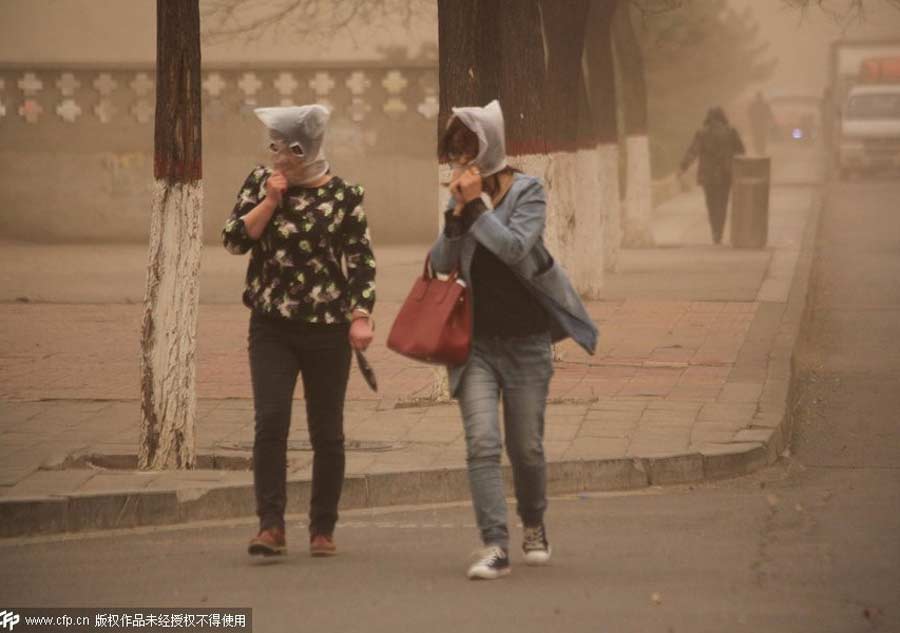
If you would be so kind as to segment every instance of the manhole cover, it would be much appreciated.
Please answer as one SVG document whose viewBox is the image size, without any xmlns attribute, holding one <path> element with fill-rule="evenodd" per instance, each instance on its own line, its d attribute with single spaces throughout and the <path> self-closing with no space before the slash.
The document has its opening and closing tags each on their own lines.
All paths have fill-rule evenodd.
<svg viewBox="0 0 900 633">
<path fill-rule="evenodd" d="M 350 452 L 388 452 L 402 448 L 401 444 L 390 442 L 369 441 L 351 440 L 345 440 L 345 451 Z M 229 442 L 217 443 L 215 447 L 219 449 L 232 450 L 252 451 L 253 447 L 253 441 L 243 441 L 241 442 Z M 308 440 L 288 440 L 287 447 L 287 451 L 312 451 L 312 446 Z"/>
</svg>

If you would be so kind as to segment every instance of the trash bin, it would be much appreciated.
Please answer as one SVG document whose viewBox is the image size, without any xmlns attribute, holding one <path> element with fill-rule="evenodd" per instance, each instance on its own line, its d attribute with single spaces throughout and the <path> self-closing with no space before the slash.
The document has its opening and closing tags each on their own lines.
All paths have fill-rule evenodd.
<svg viewBox="0 0 900 633">
<path fill-rule="evenodd" d="M 770 186 L 770 157 L 756 157 L 736 156 L 733 160 L 733 174 L 732 205 L 730 223 L 730 241 L 733 248 L 764 248 L 767 242 Z"/>
</svg>

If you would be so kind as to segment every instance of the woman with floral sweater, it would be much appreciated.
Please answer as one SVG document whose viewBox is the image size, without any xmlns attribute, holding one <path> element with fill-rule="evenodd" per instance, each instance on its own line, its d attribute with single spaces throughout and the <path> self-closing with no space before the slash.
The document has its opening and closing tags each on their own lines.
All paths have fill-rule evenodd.
<svg viewBox="0 0 900 633">
<path fill-rule="evenodd" d="M 223 232 L 224 247 L 233 254 L 251 253 L 242 301 L 251 311 L 249 330 L 249 355 L 255 407 L 254 478 L 260 529 L 247 548 L 251 555 L 283 554 L 286 550 L 285 527 L 287 441 L 290 427 L 292 399 L 298 375 L 302 377 L 309 434 L 314 453 L 312 491 L 309 516 L 310 552 L 316 557 L 336 554 L 333 536 L 345 470 L 343 408 L 353 348 L 364 350 L 372 340 L 371 316 L 375 299 L 375 263 L 363 205 L 363 189 L 332 174 L 322 147 L 329 111 L 318 105 L 256 109 L 256 115 L 268 129 L 272 167 L 257 166 L 247 177 Z"/>
</svg>

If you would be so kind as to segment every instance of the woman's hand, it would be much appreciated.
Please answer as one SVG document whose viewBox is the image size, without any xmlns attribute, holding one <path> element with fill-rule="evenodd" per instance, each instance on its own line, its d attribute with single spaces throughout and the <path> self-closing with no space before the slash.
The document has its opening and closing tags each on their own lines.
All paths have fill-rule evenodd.
<svg viewBox="0 0 900 633">
<path fill-rule="evenodd" d="M 463 205 L 481 196 L 483 183 L 478 167 L 473 166 L 464 170 L 456 177 L 451 182 L 449 186 L 451 193 L 456 201 L 458 206 Z"/>
<path fill-rule="evenodd" d="M 257 240 L 261 237 L 273 215 L 280 204 L 287 187 L 287 180 L 280 171 L 274 171 L 272 175 L 267 178 L 264 184 L 266 195 L 259 204 L 241 218 L 244 222 L 248 236 L 253 240 Z"/>
<path fill-rule="evenodd" d="M 271 201 L 276 207 L 281 203 L 283 195 L 287 188 L 287 180 L 283 173 L 279 171 L 274 171 L 272 175 L 265 181 L 266 199 Z"/>
<path fill-rule="evenodd" d="M 362 351 L 366 350 L 373 340 L 373 331 L 371 319 L 368 315 L 363 316 L 355 316 L 351 324 L 349 334 L 350 343 L 352 348 Z"/>
</svg>

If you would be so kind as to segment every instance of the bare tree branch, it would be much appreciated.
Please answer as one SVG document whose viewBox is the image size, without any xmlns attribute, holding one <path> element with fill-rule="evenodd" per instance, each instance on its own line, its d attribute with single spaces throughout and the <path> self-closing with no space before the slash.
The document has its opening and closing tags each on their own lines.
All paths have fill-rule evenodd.
<svg viewBox="0 0 900 633">
<path fill-rule="evenodd" d="M 352 35 L 352 24 L 365 24 L 371 27 L 402 27 L 407 30 L 426 22 L 433 23 L 435 6 L 431 0 L 344 0 L 337 2 L 326 0 L 204 0 L 202 10 L 203 36 L 205 42 L 213 44 L 236 38 L 248 41 L 256 41 L 286 30 L 293 36 L 325 41 L 340 33 Z"/>
<path fill-rule="evenodd" d="M 878 3 L 884 4 L 900 11 L 900 0 L 782 0 L 788 7 L 799 10 L 803 16 L 812 8 L 816 8 L 837 23 L 846 26 L 855 22 L 865 22 L 867 17 L 867 9 Z"/>
<path fill-rule="evenodd" d="M 639 11 L 642 17 L 660 15 L 664 13 L 682 8 L 686 2 L 691 0 L 630 0 L 630 4 Z"/>
<path fill-rule="evenodd" d="M 799 10 L 801 15 L 805 15 L 810 8 L 817 8 L 837 23 L 845 25 L 855 22 L 864 22 L 867 17 L 867 9 L 878 3 L 900 10 L 900 0 L 781 0 L 784 4 L 791 8 Z M 664 14 L 681 9 L 694 0 L 629 0 L 630 4 L 637 10 L 643 19 Z"/>
</svg>

